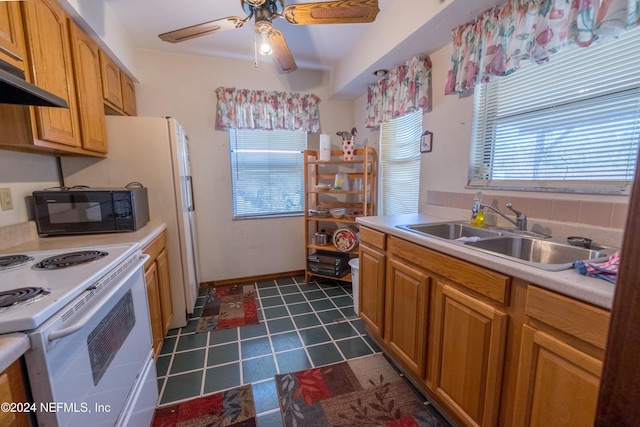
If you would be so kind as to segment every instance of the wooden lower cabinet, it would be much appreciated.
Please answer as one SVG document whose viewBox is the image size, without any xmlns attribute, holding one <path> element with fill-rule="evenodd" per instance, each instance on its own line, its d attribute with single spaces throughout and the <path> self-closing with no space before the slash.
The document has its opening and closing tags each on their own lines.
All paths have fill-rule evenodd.
<svg viewBox="0 0 640 427">
<path fill-rule="evenodd" d="M 384 312 L 386 257 L 385 253 L 362 242 L 359 251 L 359 314 L 369 330 L 375 335 L 382 338 L 384 334 Z"/>
<path fill-rule="evenodd" d="M 156 359 L 160 352 L 165 337 L 168 331 L 171 318 L 173 314 L 169 265 L 166 247 L 166 231 L 164 231 L 143 249 L 143 252 L 151 257 L 145 264 L 145 278 L 146 284 L 154 351 Z"/>
<path fill-rule="evenodd" d="M 162 318 L 160 304 L 159 285 L 158 272 L 155 262 L 145 271 L 145 278 L 149 311 L 154 353 L 156 358 L 158 357 L 162 346 L 164 336 L 162 329 Z"/>
<path fill-rule="evenodd" d="M 529 286 L 525 312 L 530 320 L 523 327 L 515 401 L 513 425 L 524 426 L 556 426 L 577 427 L 594 425 L 602 367 L 603 356 L 607 338 L 610 315 L 607 311 L 534 286 Z"/>
<path fill-rule="evenodd" d="M 166 248 L 158 255 L 156 262 L 158 273 L 160 306 L 163 336 L 166 336 L 173 314 L 173 308 L 169 264 Z"/>
<path fill-rule="evenodd" d="M 26 377 L 24 373 L 21 359 L 18 359 L 0 374 L 0 402 L 7 402 L 24 403 L 28 402 L 26 391 Z M 27 427 L 31 425 L 28 412 L 20 412 L 0 411 L 0 426 L 7 427 Z"/>
<path fill-rule="evenodd" d="M 463 420 L 465 425 L 476 426 L 492 426 L 497 424 L 502 378 L 502 372 L 506 341 L 506 314 L 501 310 L 441 281 L 437 281 L 434 304 L 435 318 L 431 358 L 433 365 L 432 389 L 435 394 L 458 419 Z"/>
<path fill-rule="evenodd" d="M 565 426 L 570 427 L 593 426 L 598 397 L 599 386 L 602 369 L 602 361 L 591 356 L 546 333 L 524 325 L 523 330 L 523 338 L 520 359 L 516 407 L 514 425 L 525 426 Z"/>
<path fill-rule="evenodd" d="M 412 374 L 420 378 L 424 375 L 427 349 L 427 335 L 430 285 L 431 279 L 423 270 L 406 265 L 402 261 L 392 258 L 388 258 L 387 267 L 385 302 L 385 314 L 384 341 L 388 348 L 393 354 Z"/>
<path fill-rule="evenodd" d="M 610 312 L 529 283 L 398 238 L 361 226 L 360 265 L 360 314 L 370 334 L 407 374 L 412 381 L 456 423 L 463 426 L 541 426 L 591 427 L 594 422 L 603 360 L 609 326 Z"/>
</svg>

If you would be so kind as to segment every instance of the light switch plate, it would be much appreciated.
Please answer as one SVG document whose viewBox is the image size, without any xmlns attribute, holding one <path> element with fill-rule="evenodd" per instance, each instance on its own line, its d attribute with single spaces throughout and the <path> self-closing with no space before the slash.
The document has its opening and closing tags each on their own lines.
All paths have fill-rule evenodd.
<svg viewBox="0 0 640 427">
<path fill-rule="evenodd" d="M 12 199 L 11 192 L 10 188 L 0 188 L 0 205 L 2 210 L 4 211 L 13 209 L 13 204 Z"/>
</svg>

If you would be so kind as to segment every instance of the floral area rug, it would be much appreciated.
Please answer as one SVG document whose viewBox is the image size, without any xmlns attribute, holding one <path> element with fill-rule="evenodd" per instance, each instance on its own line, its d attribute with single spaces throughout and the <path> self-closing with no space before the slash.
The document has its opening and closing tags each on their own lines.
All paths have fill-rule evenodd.
<svg viewBox="0 0 640 427">
<path fill-rule="evenodd" d="M 193 399 L 173 405 L 157 408 L 155 412 L 152 427 L 202 427 L 206 426 L 253 427 L 257 426 L 255 407 L 251 385 L 249 384 L 226 391 Z"/>
<path fill-rule="evenodd" d="M 323 367 L 276 376 L 276 383 L 283 422 L 286 427 L 371 426 L 401 427 L 450 426 L 430 404 L 424 404 L 422 399 L 403 380 L 381 353 L 372 356 L 351 360 Z"/>
<path fill-rule="evenodd" d="M 259 323 L 255 297 L 255 289 L 253 284 L 225 287 L 211 288 L 207 293 L 202 312 L 197 327 L 196 332 L 205 332 L 231 328 Z"/>
</svg>

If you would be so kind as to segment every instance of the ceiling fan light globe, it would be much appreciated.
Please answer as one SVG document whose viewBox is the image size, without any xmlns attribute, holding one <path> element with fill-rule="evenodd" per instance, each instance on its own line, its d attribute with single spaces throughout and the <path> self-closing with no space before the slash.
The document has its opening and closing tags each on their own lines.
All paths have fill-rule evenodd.
<svg viewBox="0 0 640 427">
<path fill-rule="evenodd" d="M 269 40 L 268 32 L 266 31 L 262 31 L 260 35 L 260 39 L 259 52 L 263 55 L 269 55 L 272 53 L 272 49 Z"/>
</svg>

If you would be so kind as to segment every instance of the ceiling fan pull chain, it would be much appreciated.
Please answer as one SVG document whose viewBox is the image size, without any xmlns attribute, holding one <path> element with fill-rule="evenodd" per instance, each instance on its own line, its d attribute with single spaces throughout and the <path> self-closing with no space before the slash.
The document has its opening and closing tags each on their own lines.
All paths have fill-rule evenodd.
<svg viewBox="0 0 640 427">
<path fill-rule="evenodd" d="M 257 68 L 258 68 L 257 54 L 257 35 L 254 31 L 254 67 Z"/>
</svg>

